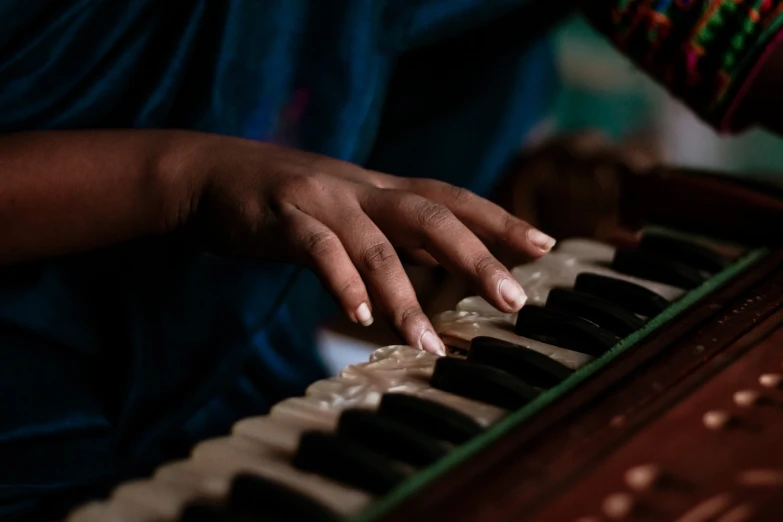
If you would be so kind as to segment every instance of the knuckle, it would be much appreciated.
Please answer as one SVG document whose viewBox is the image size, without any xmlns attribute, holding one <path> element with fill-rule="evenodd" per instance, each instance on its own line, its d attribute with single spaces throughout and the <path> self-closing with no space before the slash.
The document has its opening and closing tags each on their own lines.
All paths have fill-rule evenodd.
<svg viewBox="0 0 783 522">
<path fill-rule="evenodd" d="M 427 200 L 424 200 L 417 204 L 415 214 L 420 225 L 425 228 L 440 228 L 449 223 L 454 217 L 450 210 L 444 205 Z"/>
<path fill-rule="evenodd" d="M 465 205 L 470 203 L 476 196 L 470 191 L 466 189 L 456 186 L 451 185 L 447 185 L 448 194 L 452 202 L 456 205 Z"/>
<path fill-rule="evenodd" d="M 498 272 L 499 263 L 491 254 L 485 253 L 477 257 L 472 264 L 474 271 L 479 275 L 483 275 Z"/>
<path fill-rule="evenodd" d="M 282 198 L 288 200 L 293 200 L 308 199 L 322 195 L 327 192 L 326 175 L 319 172 L 294 175 L 287 179 L 282 189 Z"/>
<path fill-rule="evenodd" d="M 355 298 L 357 300 L 363 299 L 365 291 L 362 279 L 358 275 L 349 278 L 341 284 L 339 292 L 343 296 Z"/>
<path fill-rule="evenodd" d="M 338 247 L 339 243 L 338 237 L 331 230 L 317 230 L 319 231 L 310 232 L 306 234 L 303 240 L 304 248 L 312 258 L 319 258 L 334 251 L 334 249 Z"/>
<path fill-rule="evenodd" d="M 415 304 L 409 304 L 401 307 L 394 315 L 394 323 L 398 328 L 402 328 L 410 324 L 414 324 L 422 319 L 424 315 L 420 307 Z"/>
<path fill-rule="evenodd" d="M 526 222 L 516 217 L 511 214 L 507 214 L 503 228 L 506 240 L 509 241 L 515 238 L 526 238 L 527 231 L 530 227 Z"/>
<path fill-rule="evenodd" d="M 375 272 L 385 273 L 389 271 L 394 267 L 397 256 L 395 251 L 390 244 L 385 242 L 379 242 L 365 249 L 362 256 L 362 261 L 365 267 L 369 270 Z"/>
</svg>

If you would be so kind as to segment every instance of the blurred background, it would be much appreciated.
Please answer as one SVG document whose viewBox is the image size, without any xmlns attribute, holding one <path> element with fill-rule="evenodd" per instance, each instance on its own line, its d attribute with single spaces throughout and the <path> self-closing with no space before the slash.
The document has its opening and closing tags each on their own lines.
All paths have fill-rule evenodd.
<svg viewBox="0 0 783 522">
<path fill-rule="evenodd" d="M 665 162 L 682 166 L 716 168 L 738 174 L 754 171 L 783 170 L 783 150 L 780 139 L 760 131 L 753 131 L 737 137 L 720 136 L 699 121 L 677 101 L 672 99 L 663 89 L 647 78 L 579 18 L 573 17 L 560 26 L 553 36 L 557 51 L 559 69 L 563 84 L 552 123 L 559 130 L 575 130 L 587 128 L 598 128 L 616 140 L 641 138 L 658 150 Z"/>
<path fill-rule="evenodd" d="M 687 167 L 717 169 L 739 176 L 756 172 L 783 171 L 783 149 L 780 139 L 761 131 L 752 131 L 739 136 L 721 136 L 695 118 L 686 108 L 638 70 L 580 18 L 575 16 L 563 22 L 551 36 L 555 47 L 562 86 L 552 116 L 531 136 L 520 136 L 520 143 L 532 145 L 556 133 L 592 129 L 598 130 L 614 141 L 647 150 L 667 164 Z M 345 333 L 338 333 L 333 329 L 324 329 L 320 335 L 320 350 L 327 366 L 334 375 L 348 364 L 366 361 L 378 344 L 363 342 Z"/>
</svg>

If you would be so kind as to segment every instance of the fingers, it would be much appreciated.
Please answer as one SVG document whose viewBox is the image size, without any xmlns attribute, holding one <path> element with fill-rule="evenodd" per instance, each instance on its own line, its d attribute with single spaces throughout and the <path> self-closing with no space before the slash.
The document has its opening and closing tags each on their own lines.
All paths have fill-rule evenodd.
<svg viewBox="0 0 783 522">
<path fill-rule="evenodd" d="M 539 257 L 549 252 L 555 246 L 555 239 L 512 215 L 499 206 L 467 190 L 434 180 L 411 179 L 406 181 L 410 190 L 444 206 L 453 212 L 455 216 L 487 243 L 496 244 L 531 257 Z"/>
<path fill-rule="evenodd" d="M 373 323 L 373 319 L 369 296 L 363 281 L 337 235 L 326 226 L 314 218 L 296 209 L 289 209 L 286 214 L 290 236 L 297 247 L 302 262 L 313 270 L 336 298 L 347 315 L 355 322 L 367 326 Z"/>
<path fill-rule="evenodd" d="M 423 248 L 442 265 L 452 272 L 466 277 L 473 282 L 483 296 L 498 309 L 509 313 L 518 311 L 527 299 L 522 288 L 503 265 L 491 254 L 483 243 L 445 206 L 416 195 L 400 191 L 384 190 L 363 201 L 364 210 L 392 240 L 396 244 L 408 248 Z"/>
<path fill-rule="evenodd" d="M 341 240 L 346 252 L 370 289 L 376 307 L 388 315 L 393 325 L 408 344 L 438 355 L 445 355 L 445 347 L 421 308 L 412 285 L 392 244 L 370 218 L 357 208 L 355 212 L 341 215 L 339 221 L 329 223 Z"/>
</svg>

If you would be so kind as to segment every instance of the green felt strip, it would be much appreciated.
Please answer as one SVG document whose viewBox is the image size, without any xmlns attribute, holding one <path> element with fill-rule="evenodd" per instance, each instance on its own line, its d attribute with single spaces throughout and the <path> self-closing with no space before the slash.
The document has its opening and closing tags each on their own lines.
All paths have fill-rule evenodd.
<svg viewBox="0 0 783 522">
<path fill-rule="evenodd" d="M 581 368 L 557 386 L 544 392 L 521 409 L 511 414 L 492 426 L 484 433 L 457 448 L 441 460 L 416 473 L 384 497 L 378 500 L 349 520 L 353 522 L 370 522 L 384 516 L 411 496 L 452 469 L 486 448 L 510 430 L 518 426 L 561 396 L 574 388 L 587 378 L 598 372 L 615 358 L 660 328 L 703 298 L 732 279 L 767 255 L 768 249 L 759 249 L 753 251 L 700 286 L 686 294 L 649 322 L 642 328 L 623 340 L 605 354 Z"/>
</svg>

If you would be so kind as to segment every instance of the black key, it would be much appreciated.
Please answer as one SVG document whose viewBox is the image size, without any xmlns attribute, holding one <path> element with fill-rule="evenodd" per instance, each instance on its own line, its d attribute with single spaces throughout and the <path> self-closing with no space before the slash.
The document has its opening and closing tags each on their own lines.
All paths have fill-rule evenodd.
<svg viewBox="0 0 783 522">
<path fill-rule="evenodd" d="M 618 249 L 615 254 L 612 264 L 612 268 L 621 273 L 653 281 L 688 290 L 698 287 L 708 279 L 709 275 L 668 256 L 640 249 L 636 250 Z"/>
<path fill-rule="evenodd" d="M 467 357 L 468 361 L 501 369 L 517 377 L 530 385 L 546 389 L 555 386 L 574 373 L 571 369 L 545 355 L 520 345 L 484 336 L 472 339 L 470 351 Z"/>
<path fill-rule="evenodd" d="M 257 476 L 246 474 L 239 474 L 232 482 L 228 503 L 231 510 L 242 515 L 250 515 L 253 520 L 260 518 L 273 522 L 286 522 L 292 520 L 304 520 L 316 522 L 334 522 L 341 518 L 335 513 L 311 498 L 281 484 Z"/>
<path fill-rule="evenodd" d="M 522 336 L 559 347 L 595 356 L 600 356 L 619 342 L 619 337 L 588 320 L 568 313 L 531 305 L 527 305 L 520 310 L 515 327 L 515 332 Z"/>
<path fill-rule="evenodd" d="M 456 410 L 436 402 L 409 395 L 396 393 L 388 393 L 383 395 L 378 410 L 378 415 L 413 427 L 418 431 L 440 440 L 446 441 L 454 444 L 461 444 L 483 432 L 484 428 L 470 417 Z"/>
<path fill-rule="evenodd" d="M 337 427 L 337 434 L 345 439 L 354 441 L 371 450 L 394 460 L 417 466 L 426 466 L 442 458 L 447 452 L 446 447 L 437 441 L 409 426 L 390 419 L 378 416 L 373 411 L 358 409 L 350 409 L 344 411 L 340 416 Z"/>
<path fill-rule="evenodd" d="M 582 273 L 577 276 L 574 287 L 575 291 L 600 297 L 615 303 L 631 312 L 648 317 L 654 317 L 668 307 L 669 302 L 658 294 L 640 285 L 612 277 L 590 273 Z"/>
<path fill-rule="evenodd" d="M 461 359 L 449 357 L 442 357 L 436 361 L 435 368 L 430 383 L 435 388 L 465 397 L 497 406 L 509 410 L 519 409 L 539 394 L 538 390 L 510 374 L 502 370 L 485 365 L 477 364 Z"/>
<path fill-rule="evenodd" d="M 297 451 L 293 460 L 293 466 L 303 470 L 313 472 L 373 494 L 383 495 L 395 487 L 406 478 L 405 474 L 395 468 L 389 459 L 350 440 L 336 435 L 314 431 L 302 433 Z"/>
<path fill-rule="evenodd" d="M 179 522 L 233 522 L 235 519 L 227 509 L 214 503 L 194 501 L 188 504 L 182 509 L 179 518 Z"/>
<path fill-rule="evenodd" d="M 546 304 L 547 308 L 572 314 L 590 321 L 622 338 L 627 336 L 644 326 L 644 321 L 633 313 L 611 302 L 599 297 L 571 290 L 561 289 L 554 289 L 549 292 Z"/>
<path fill-rule="evenodd" d="M 651 233 L 646 233 L 642 236 L 639 249 L 660 253 L 676 259 L 696 269 L 712 273 L 718 273 L 730 265 L 730 261 L 723 255 L 707 247 L 682 239 L 661 234 Z"/>
</svg>

